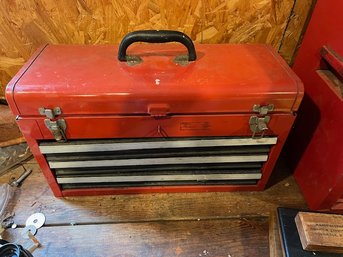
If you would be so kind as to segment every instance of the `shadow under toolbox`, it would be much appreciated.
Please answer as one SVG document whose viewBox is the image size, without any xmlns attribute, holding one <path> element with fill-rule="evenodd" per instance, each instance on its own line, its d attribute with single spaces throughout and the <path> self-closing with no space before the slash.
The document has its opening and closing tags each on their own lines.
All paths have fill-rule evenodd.
<svg viewBox="0 0 343 257">
<path fill-rule="evenodd" d="M 191 40 L 183 33 L 172 31 L 137 31 L 127 35 L 119 46 L 107 45 L 92 46 L 48 45 L 39 49 L 8 85 L 6 95 L 9 105 L 17 118 L 17 122 L 55 195 L 60 196 L 124 193 L 259 190 L 263 189 L 269 177 L 294 121 L 296 112 L 303 96 L 303 85 L 284 61 L 271 47 L 263 45 L 196 44 L 196 51 Z M 169 44 L 130 44 L 141 41 L 151 43 L 180 42 Z"/>
</svg>

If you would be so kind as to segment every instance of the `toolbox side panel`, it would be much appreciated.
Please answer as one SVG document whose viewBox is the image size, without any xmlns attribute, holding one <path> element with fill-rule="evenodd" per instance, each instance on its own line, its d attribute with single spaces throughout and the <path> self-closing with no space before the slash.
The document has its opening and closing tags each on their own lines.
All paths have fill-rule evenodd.
<svg viewBox="0 0 343 257">
<path fill-rule="evenodd" d="M 173 137 L 197 137 L 226 136 L 234 137 L 247 136 L 252 136 L 249 125 L 249 120 L 252 115 L 244 114 L 240 115 L 225 115 L 175 116 L 162 119 L 158 119 L 151 117 L 128 116 L 124 117 L 118 116 L 96 116 L 74 117 L 64 117 L 67 126 L 66 131 L 67 139 L 97 139 L 130 138 Z M 273 146 L 270 152 L 268 160 L 264 165 L 262 169 L 262 177 L 256 185 L 220 185 L 158 186 L 115 188 L 105 188 L 77 189 L 61 190 L 44 156 L 40 151 L 37 144 L 41 140 L 54 140 L 53 136 L 44 123 L 44 118 L 40 118 L 35 120 L 24 118 L 17 121 L 26 138 L 36 159 L 56 196 L 87 195 L 122 193 L 140 193 L 163 192 L 197 192 L 220 191 L 251 190 L 262 190 L 265 186 L 277 160 L 286 138 L 295 118 L 293 114 L 273 114 L 268 125 L 269 129 L 266 135 L 270 135 L 277 136 L 277 144 Z M 31 131 L 36 131 L 33 135 Z"/>
<path fill-rule="evenodd" d="M 303 83 L 297 75 L 292 72 L 294 71 L 290 69 L 289 65 L 281 55 L 276 52 L 274 48 L 272 46 L 268 45 L 272 54 L 274 55 L 276 60 L 278 60 L 279 63 L 281 67 L 283 67 L 286 72 L 288 73 L 290 78 L 292 78 L 297 87 L 297 93 L 294 100 L 291 110 L 291 111 L 296 112 L 297 112 L 299 108 L 301 103 L 304 96 L 304 85 Z"/>
<path fill-rule="evenodd" d="M 44 45 L 44 46 L 39 47 L 31 57 L 23 66 L 19 71 L 11 80 L 6 87 L 6 93 L 5 91 L 6 99 L 14 115 L 19 115 L 20 113 L 19 109 L 17 107 L 14 97 L 14 88 L 16 84 L 29 68 L 33 63 L 39 56 L 45 48 L 48 45 Z"/>
</svg>

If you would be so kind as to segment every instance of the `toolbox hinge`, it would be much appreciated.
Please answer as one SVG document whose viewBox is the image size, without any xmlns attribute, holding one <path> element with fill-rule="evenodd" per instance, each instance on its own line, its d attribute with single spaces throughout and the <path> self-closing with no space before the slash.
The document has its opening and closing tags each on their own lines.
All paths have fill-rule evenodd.
<svg viewBox="0 0 343 257">
<path fill-rule="evenodd" d="M 256 135 L 259 134 L 261 135 L 257 138 L 263 138 L 268 128 L 267 124 L 268 124 L 270 120 L 270 116 L 266 115 L 270 112 L 274 110 L 274 106 L 273 104 L 265 105 L 260 106 L 262 105 L 255 104 L 253 107 L 253 112 L 257 112 L 260 116 L 255 115 L 250 117 L 249 124 L 250 125 L 250 129 L 252 132 L 252 138 L 256 138 Z"/>
<path fill-rule="evenodd" d="M 52 133 L 57 142 L 63 142 L 67 141 L 65 133 L 66 127 L 66 123 L 64 119 L 60 119 L 53 121 L 49 119 L 45 119 L 44 122 L 46 126 Z"/>
<path fill-rule="evenodd" d="M 266 115 L 270 112 L 274 110 L 274 106 L 273 104 L 263 105 L 256 104 L 254 105 L 253 106 L 253 112 L 259 113 L 261 115 Z"/>
<path fill-rule="evenodd" d="M 45 108 L 43 107 L 38 109 L 40 114 L 40 115 L 44 115 L 45 116 L 49 119 L 53 119 L 57 116 L 61 114 L 62 112 L 60 107 L 56 107 L 53 109 Z"/>
<path fill-rule="evenodd" d="M 66 123 L 64 119 L 56 119 L 56 116 L 60 115 L 62 112 L 60 107 L 56 107 L 53 109 L 43 108 L 39 108 L 39 113 L 47 117 L 47 119 L 44 119 L 44 123 L 46 127 L 50 130 L 57 142 L 63 142 L 67 141 L 66 134 L 65 135 L 66 127 Z"/>
<path fill-rule="evenodd" d="M 255 116 L 251 116 L 249 121 L 250 129 L 252 132 L 252 138 L 256 138 L 256 134 L 260 134 L 261 135 L 257 138 L 263 138 L 264 134 L 268 129 L 267 123 L 268 124 L 270 120 L 270 116 L 261 117 Z"/>
</svg>

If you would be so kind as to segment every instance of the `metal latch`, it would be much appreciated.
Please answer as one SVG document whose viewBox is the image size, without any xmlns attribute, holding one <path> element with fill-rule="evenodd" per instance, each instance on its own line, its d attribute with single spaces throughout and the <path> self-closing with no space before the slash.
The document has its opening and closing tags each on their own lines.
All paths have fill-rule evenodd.
<svg viewBox="0 0 343 257">
<path fill-rule="evenodd" d="M 62 142 L 67 141 L 65 132 L 66 130 L 66 123 L 64 119 L 56 119 L 56 116 L 62 114 L 61 108 L 60 107 L 56 107 L 52 109 L 46 108 L 39 108 L 38 110 L 40 114 L 45 116 L 48 118 L 44 120 L 44 122 L 47 128 L 51 131 L 53 135 L 56 140 Z"/>
<path fill-rule="evenodd" d="M 46 126 L 52 133 L 56 141 L 63 141 L 61 142 L 67 141 L 65 133 L 66 127 L 66 123 L 64 119 L 60 119 L 53 121 L 49 119 L 45 119 L 44 122 Z"/>
<path fill-rule="evenodd" d="M 255 135 L 257 134 L 261 134 L 260 137 L 261 138 L 263 137 L 268 128 L 267 124 L 268 124 L 270 120 L 270 116 L 261 117 L 255 116 L 251 116 L 249 122 L 250 128 L 253 134 L 252 133 L 252 138 L 256 138 Z"/>
<path fill-rule="evenodd" d="M 62 113 L 60 107 L 55 107 L 54 109 L 50 109 L 42 107 L 38 109 L 40 114 L 45 116 L 50 119 L 54 119 L 54 118 Z"/>
<path fill-rule="evenodd" d="M 273 104 L 263 105 L 262 106 L 258 104 L 255 104 L 253 107 L 253 112 L 259 113 L 261 115 L 267 115 L 269 111 L 270 112 L 274 110 L 274 106 Z"/>
<path fill-rule="evenodd" d="M 256 134 L 260 134 L 259 138 L 262 138 L 267 130 L 268 130 L 268 128 L 267 124 L 268 124 L 270 120 L 270 116 L 266 116 L 268 113 L 274 110 L 274 106 L 273 104 L 263 105 L 255 104 L 252 109 L 254 113 L 255 112 L 257 113 L 261 116 L 251 116 L 249 121 L 250 129 L 252 132 L 252 138 L 256 138 Z"/>
</svg>

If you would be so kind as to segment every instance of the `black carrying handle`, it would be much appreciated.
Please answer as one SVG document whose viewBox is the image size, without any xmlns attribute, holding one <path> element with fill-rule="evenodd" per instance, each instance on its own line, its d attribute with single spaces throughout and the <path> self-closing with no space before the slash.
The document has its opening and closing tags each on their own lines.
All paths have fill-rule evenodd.
<svg viewBox="0 0 343 257">
<path fill-rule="evenodd" d="M 142 30 L 140 31 L 135 31 L 128 34 L 123 38 L 119 46 L 118 55 L 118 60 L 122 62 L 127 61 L 127 57 L 126 52 L 128 47 L 132 44 L 136 42 L 157 43 L 178 42 L 182 44 L 187 48 L 188 52 L 188 61 L 196 61 L 196 53 L 194 45 L 191 39 L 187 35 L 183 33 L 178 31 L 166 30 Z"/>
</svg>

